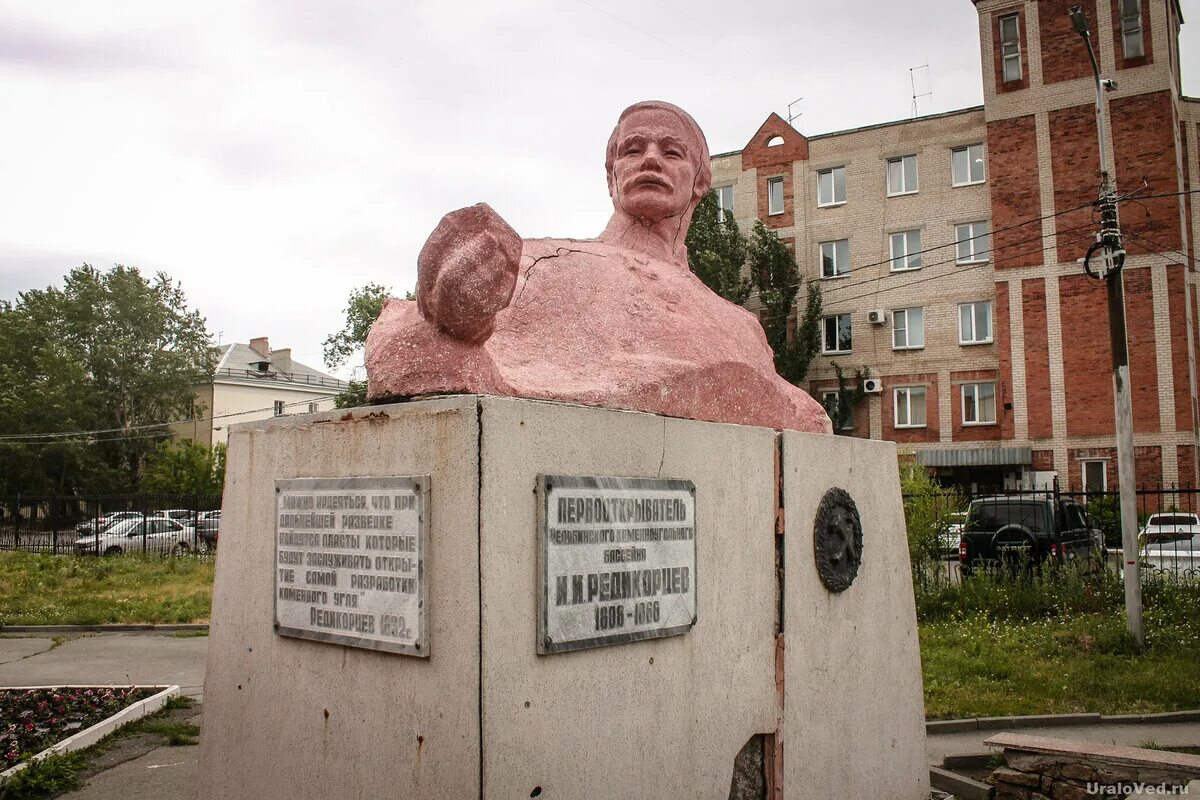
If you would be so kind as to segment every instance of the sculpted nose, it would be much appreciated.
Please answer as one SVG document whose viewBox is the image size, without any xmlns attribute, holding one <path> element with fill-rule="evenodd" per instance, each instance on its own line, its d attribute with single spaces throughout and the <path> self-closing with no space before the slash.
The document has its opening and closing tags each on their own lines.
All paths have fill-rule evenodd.
<svg viewBox="0 0 1200 800">
<path fill-rule="evenodd" d="M 655 146 L 650 146 L 645 152 L 643 156 L 642 163 L 643 168 L 648 168 L 661 169 L 663 162 L 661 151 Z"/>
</svg>

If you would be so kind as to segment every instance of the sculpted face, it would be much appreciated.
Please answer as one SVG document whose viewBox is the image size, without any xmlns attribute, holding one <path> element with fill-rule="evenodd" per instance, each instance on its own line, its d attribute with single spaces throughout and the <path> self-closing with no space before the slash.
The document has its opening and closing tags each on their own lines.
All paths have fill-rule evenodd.
<svg viewBox="0 0 1200 800">
<path fill-rule="evenodd" d="M 693 201 L 696 188 L 697 170 L 691 132 L 675 114 L 661 109 L 648 108 L 635 111 L 621 121 L 616 136 L 616 150 L 610 182 L 615 204 L 620 210 L 640 220 L 652 222 L 684 214 Z"/>
</svg>

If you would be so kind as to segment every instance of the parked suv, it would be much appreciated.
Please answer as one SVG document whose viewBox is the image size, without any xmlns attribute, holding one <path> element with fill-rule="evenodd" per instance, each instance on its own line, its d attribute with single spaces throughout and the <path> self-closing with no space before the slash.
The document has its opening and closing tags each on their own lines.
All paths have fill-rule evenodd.
<svg viewBox="0 0 1200 800">
<path fill-rule="evenodd" d="M 1096 534 L 1083 507 L 1074 500 L 1035 496 L 994 496 L 975 500 L 970 503 L 960 544 L 959 557 L 963 575 L 972 575 L 977 569 L 1004 567 L 1011 571 L 1037 568 L 1044 564 L 1089 563 L 1096 567 L 1103 566 L 1102 554 L 1098 549 Z"/>
</svg>

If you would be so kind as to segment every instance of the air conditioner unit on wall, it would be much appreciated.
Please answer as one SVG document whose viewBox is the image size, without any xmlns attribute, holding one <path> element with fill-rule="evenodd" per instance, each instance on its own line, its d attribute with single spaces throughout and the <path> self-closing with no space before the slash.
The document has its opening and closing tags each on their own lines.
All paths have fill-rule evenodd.
<svg viewBox="0 0 1200 800">
<path fill-rule="evenodd" d="M 881 380 L 874 378 L 867 378 L 863 380 L 863 392 L 870 394 L 877 394 L 881 393 L 883 388 Z"/>
<path fill-rule="evenodd" d="M 868 321 L 872 324 L 882 324 L 886 322 L 887 316 L 885 309 L 876 309 L 868 311 Z"/>
</svg>

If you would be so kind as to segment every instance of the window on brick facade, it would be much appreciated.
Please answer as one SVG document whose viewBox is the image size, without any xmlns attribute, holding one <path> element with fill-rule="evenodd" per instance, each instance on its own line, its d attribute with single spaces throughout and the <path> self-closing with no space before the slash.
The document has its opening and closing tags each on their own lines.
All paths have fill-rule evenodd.
<svg viewBox="0 0 1200 800">
<path fill-rule="evenodd" d="M 911 230 L 890 234 L 890 251 L 891 257 L 890 268 L 892 272 L 918 269 L 922 266 L 921 245 L 921 230 Z"/>
<path fill-rule="evenodd" d="M 818 171 L 818 206 L 836 205 L 846 202 L 846 174 L 845 167 L 834 167 L 834 168 Z"/>
<path fill-rule="evenodd" d="M 901 428 L 926 427 L 926 387 L 900 387 L 893 390 L 894 408 L 894 427 Z"/>
<path fill-rule="evenodd" d="M 914 193 L 918 191 L 918 167 L 916 154 L 887 160 L 887 192 L 889 196 Z"/>
<path fill-rule="evenodd" d="M 996 384 L 991 382 L 962 384 L 962 417 L 964 425 L 979 425 L 996 424 Z"/>
<path fill-rule="evenodd" d="M 849 244 L 847 239 L 819 243 L 819 247 L 821 262 L 821 274 L 823 278 L 830 278 L 844 276 L 850 271 L 849 260 Z"/>
<path fill-rule="evenodd" d="M 990 300 L 959 304 L 960 328 L 960 344 L 968 344 L 987 343 L 992 341 L 992 304 Z"/>
<path fill-rule="evenodd" d="M 892 311 L 893 333 L 893 349 L 918 349 L 924 347 L 924 334 L 923 307 L 896 309 Z"/>
<path fill-rule="evenodd" d="M 734 210 L 734 187 L 730 185 L 718 187 L 715 190 L 718 208 L 718 219 L 724 222 L 726 214 L 732 215 Z"/>
<path fill-rule="evenodd" d="M 1083 489 L 1086 494 L 1107 491 L 1107 462 L 1103 460 L 1086 460 L 1081 462 L 1081 470 L 1083 482 Z"/>
<path fill-rule="evenodd" d="M 824 391 L 822 395 L 822 404 L 835 427 L 840 430 L 852 430 L 854 426 L 853 406 L 849 404 L 843 409 L 838 391 Z"/>
<path fill-rule="evenodd" d="M 1127 60 L 1145 56 L 1141 10 L 1141 0 L 1121 0 L 1121 27 L 1124 55 Z"/>
<path fill-rule="evenodd" d="M 1003 82 L 1022 81 L 1021 46 L 1020 37 L 1019 14 L 1010 14 L 999 17 Z"/>
<path fill-rule="evenodd" d="M 851 321 L 851 315 L 848 313 L 833 315 L 823 317 L 823 329 L 822 352 L 826 354 L 847 353 L 852 350 Z"/>
<path fill-rule="evenodd" d="M 273 405 L 274 409 L 274 415 L 279 416 L 284 414 L 285 402 L 276 400 Z"/>
<path fill-rule="evenodd" d="M 985 262 L 990 258 L 991 248 L 989 231 L 990 227 L 988 221 L 980 221 L 956 225 L 955 230 L 957 263 L 966 263 Z"/>
<path fill-rule="evenodd" d="M 964 147 L 952 149 L 952 185 L 957 186 L 968 185 L 983 182 L 985 178 L 983 152 L 983 144 L 975 144 Z"/>
<path fill-rule="evenodd" d="M 784 179 L 780 177 L 768 179 L 768 215 L 778 215 L 784 213 Z"/>
<path fill-rule="evenodd" d="M 980 300 L 976 302 L 965 302 L 959 303 L 959 344 L 981 344 L 985 342 L 991 342 L 991 300 Z"/>
</svg>

